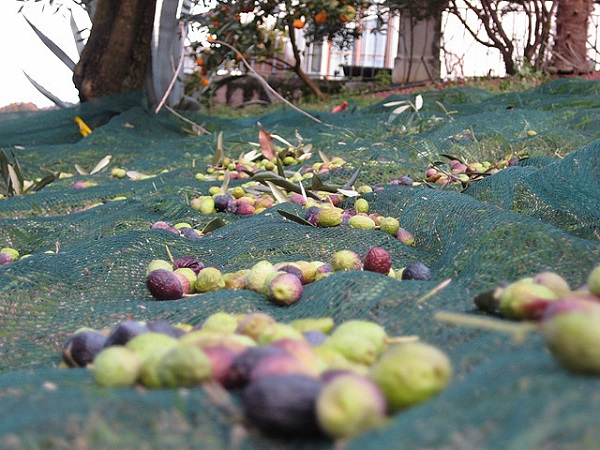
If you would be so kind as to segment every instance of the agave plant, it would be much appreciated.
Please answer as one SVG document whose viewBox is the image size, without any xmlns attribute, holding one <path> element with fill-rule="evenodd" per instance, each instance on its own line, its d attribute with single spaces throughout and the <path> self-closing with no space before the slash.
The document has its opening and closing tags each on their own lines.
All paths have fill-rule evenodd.
<svg viewBox="0 0 600 450">
<path fill-rule="evenodd" d="M 24 12 L 21 13 L 28 24 L 44 45 L 61 61 L 73 72 L 76 64 L 63 50 L 28 19 Z M 37 90 L 58 106 L 65 108 L 71 106 L 69 103 L 65 102 L 47 89 L 41 84 L 24 71 L 24 75 Z M 85 41 L 82 35 L 82 30 L 78 28 L 74 19 L 72 10 L 69 9 L 70 15 L 70 24 L 76 46 L 80 55 Z"/>
<path fill-rule="evenodd" d="M 51 183 L 57 178 L 56 174 L 51 173 L 40 179 L 33 181 L 25 180 L 19 163 L 13 152 L 11 151 L 13 161 L 11 163 L 4 150 L 0 150 L 0 174 L 3 180 L 0 180 L 0 196 L 7 196 L 5 197 L 17 196 L 38 191 L 47 185 Z"/>
<path fill-rule="evenodd" d="M 182 61 L 185 54 L 183 33 L 179 30 L 181 16 L 189 15 L 196 2 L 192 0 L 157 0 L 157 17 L 154 25 L 153 38 L 151 43 L 152 65 L 149 77 L 149 84 L 152 88 L 148 94 L 152 104 L 158 104 L 161 96 L 165 96 L 164 100 L 168 106 L 175 106 L 184 95 L 184 83 L 180 76 L 182 67 L 172 68 L 172 61 L 180 59 Z M 25 12 L 21 12 L 25 19 L 34 32 L 47 48 L 73 72 L 77 62 L 72 60 L 59 46 L 25 16 Z M 79 55 L 80 56 L 86 41 L 81 30 L 75 22 L 72 10 L 67 6 L 70 16 L 70 26 Z M 33 86 L 46 97 L 58 106 L 65 108 L 71 105 L 63 101 L 26 73 L 24 73 Z M 74 4 L 79 6 L 88 14 L 91 23 L 93 21 L 97 0 L 73 0 Z M 64 5 L 57 1 L 55 7 L 59 8 Z M 48 0 L 51 5 L 53 0 Z"/>
</svg>

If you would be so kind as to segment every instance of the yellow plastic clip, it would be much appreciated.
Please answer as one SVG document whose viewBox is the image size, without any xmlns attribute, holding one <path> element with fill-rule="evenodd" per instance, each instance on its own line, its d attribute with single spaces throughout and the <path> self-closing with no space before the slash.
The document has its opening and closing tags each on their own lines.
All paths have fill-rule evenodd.
<svg viewBox="0 0 600 450">
<path fill-rule="evenodd" d="M 80 117 L 76 116 L 75 115 L 74 120 L 77 124 L 78 124 L 81 135 L 84 137 L 92 133 L 92 131 L 89 127 Z"/>
</svg>

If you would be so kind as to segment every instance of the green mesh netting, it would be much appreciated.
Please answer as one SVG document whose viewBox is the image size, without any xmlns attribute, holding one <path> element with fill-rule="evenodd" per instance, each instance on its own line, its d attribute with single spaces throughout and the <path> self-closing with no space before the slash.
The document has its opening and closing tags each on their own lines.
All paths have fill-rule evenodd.
<svg viewBox="0 0 600 450">
<path fill-rule="evenodd" d="M 127 318 L 197 324 L 212 313 L 266 311 L 283 322 L 302 317 L 331 316 L 338 322 L 356 318 L 378 321 L 391 335 L 414 334 L 448 352 L 456 370 L 450 387 L 431 401 L 396 415 L 385 428 L 368 432 L 347 444 L 351 449 L 500 448 L 572 449 L 597 448 L 600 438 L 600 379 L 570 375 L 555 362 L 536 334 L 519 345 L 503 334 L 442 324 L 432 317 L 436 311 L 476 313 L 472 297 L 501 283 L 545 270 L 556 270 L 574 286 L 584 283 L 589 270 L 600 262 L 600 83 L 575 79 L 554 81 L 525 92 L 496 95 L 478 89 L 456 88 L 423 93 L 424 107 L 417 113 L 409 110 L 390 122 L 391 101 L 414 100 L 414 96 L 392 96 L 376 105 L 340 115 L 314 113 L 326 126 L 286 108 L 258 117 L 228 120 L 186 112 L 185 116 L 212 133 L 193 137 L 181 129 L 190 126 L 167 112 L 149 113 L 138 94 L 87 103 L 67 110 L 0 116 L 0 148 L 15 154 L 28 178 L 44 176 L 47 170 L 75 173 L 75 163 L 89 171 L 106 155 L 112 155 L 110 167 L 121 167 L 156 176 L 142 180 L 116 179 L 108 171 L 59 179 L 37 193 L 0 199 L 0 244 L 32 255 L 0 268 L 0 449 L 133 448 L 137 449 L 334 448 L 333 442 L 318 440 L 275 440 L 239 426 L 236 393 L 229 400 L 204 389 L 172 390 L 101 389 L 95 386 L 87 369 L 59 369 L 60 349 L 66 337 L 82 326 L 107 328 Z M 221 182 L 198 182 L 193 175 L 207 168 L 217 147 L 217 134 L 222 130 L 226 154 L 234 157 L 253 148 L 248 143 L 257 141 L 257 121 L 269 131 L 293 142 L 297 131 L 314 149 L 349 161 L 326 181 L 343 184 L 359 166 L 361 171 L 355 186 L 369 185 L 381 188 L 365 195 L 373 212 L 396 217 L 416 236 L 416 247 L 408 247 L 385 233 L 346 227 L 314 228 L 283 219 L 276 208 L 302 216 L 302 207 L 287 202 L 250 217 L 219 213 L 227 225 L 200 239 L 192 240 L 149 227 L 154 221 L 187 222 L 200 229 L 212 219 L 190 208 L 189 201 Z M 432 268 L 432 282 L 402 281 L 369 272 L 338 273 L 306 287 L 301 301 L 290 307 L 278 307 L 252 291 L 218 291 L 174 301 L 155 302 L 145 287 L 145 269 L 151 259 L 193 255 L 227 272 L 250 267 L 257 261 L 329 260 L 334 251 L 349 248 L 362 255 L 373 245 L 389 250 L 395 268 L 420 260 Z M 403 175 L 419 178 L 442 153 L 471 161 L 496 160 L 521 152 L 530 158 L 462 189 L 389 184 Z M 73 116 L 81 116 L 95 131 L 82 140 Z M 448 287 L 422 300 L 434 287 L 447 278 L 453 279 Z M 72 187 L 79 179 L 96 183 L 82 190 Z M 351 198 L 340 205 L 352 209 Z M 309 164 L 320 160 L 316 151 Z"/>
</svg>

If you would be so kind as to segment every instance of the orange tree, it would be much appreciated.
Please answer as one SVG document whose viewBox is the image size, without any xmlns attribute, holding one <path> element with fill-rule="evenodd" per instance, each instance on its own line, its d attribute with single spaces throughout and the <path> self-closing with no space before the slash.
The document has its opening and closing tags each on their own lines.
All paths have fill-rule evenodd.
<svg viewBox="0 0 600 450">
<path fill-rule="evenodd" d="M 301 42 L 312 43 L 327 41 L 345 48 L 351 47 L 362 32 L 360 21 L 362 12 L 371 4 L 365 0 L 311 0 L 301 3 L 290 0 L 279 1 L 275 0 L 200 0 L 197 4 L 212 8 L 206 12 L 185 18 L 191 27 L 204 32 L 208 36 L 205 41 L 194 43 L 201 83 L 206 85 L 208 76 L 220 68 L 230 69 L 240 65 L 239 61 L 242 56 L 260 62 L 265 62 L 278 68 L 295 73 L 312 91 L 321 100 L 326 100 L 325 96 L 318 86 L 303 70 L 301 64 L 302 53 Z M 300 33 L 304 34 L 304 39 L 299 39 Z"/>
</svg>

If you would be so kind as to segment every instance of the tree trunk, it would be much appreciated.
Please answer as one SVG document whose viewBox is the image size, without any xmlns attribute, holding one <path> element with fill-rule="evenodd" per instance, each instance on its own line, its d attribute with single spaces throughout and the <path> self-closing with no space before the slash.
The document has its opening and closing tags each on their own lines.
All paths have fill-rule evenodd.
<svg viewBox="0 0 600 450">
<path fill-rule="evenodd" d="M 556 15 L 556 33 L 551 64 L 552 70 L 560 74 L 583 74 L 591 72 L 593 67 L 590 60 L 587 55 L 587 49 L 588 27 L 591 13 L 593 6 L 593 0 L 559 0 Z"/>
<path fill-rule="evenodd" d="M 321 91 L 319 87 L 301 68 L 301 58 L 300 53 L 295 36 L 295 29 L 293 26 L 293 18 L 289 15 L 287 22 L 289 36 L 293 54 L 295 61 L 293 66 L 292 64 L 292 69 L 298 76 L 311 90 L 320 101 L 324 102 L 327 100 L 327 96 Z"/>
<path fill-rule="evenodd" d="M 90 36 L 74 72 L 73 80 L 81 101 L 85 102 L 94 98 L 143 88 L 150 59 L 150 47 L 156 4 L 156 0 L 98 0 Z"/>
</svg>

